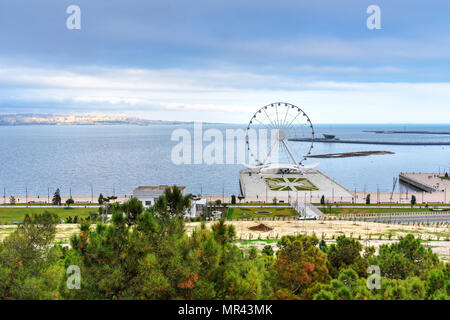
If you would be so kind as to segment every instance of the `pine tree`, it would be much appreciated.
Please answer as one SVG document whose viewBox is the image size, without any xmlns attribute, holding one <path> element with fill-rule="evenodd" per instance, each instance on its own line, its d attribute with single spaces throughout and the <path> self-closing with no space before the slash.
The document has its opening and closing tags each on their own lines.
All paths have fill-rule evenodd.
<svg viewBox="0 0 450 320">
<path fill-rule="evenodd" d="M 57 188 L 54 194 L 52 201 L 53 204 L 56 205 L 60 206 L 61 205 L 61 201 L 60 190 L 61 189 Z"/>
</svg>

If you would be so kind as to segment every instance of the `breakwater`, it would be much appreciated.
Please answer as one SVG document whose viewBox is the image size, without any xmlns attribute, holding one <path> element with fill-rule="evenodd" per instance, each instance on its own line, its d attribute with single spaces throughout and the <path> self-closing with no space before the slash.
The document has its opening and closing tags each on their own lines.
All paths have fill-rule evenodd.
<svg viewBox="0 0 450 320">
<path fill-rule="evenodd" d="M 370 133 L 385 134 L 418 134 L 437 135 L 450 135 L 450 131 L 432 131 L 412 130 L 402 130 L 404 131 L 398 130 L 363 130 L 362 132 Z"/>
<path fill-rule="evenodd" d="M 420 141 L 407 141 L 409 142 L 401 141 L 390 141 L 368 140 L 353 140 L 331 139 L 319 138 L 315 139 L 307 138 L 289 138 L 288 141 L 309 142 L 315 142 L 330 143 L 353 144 L 359 144 L 382 145 L 410 145 L 435 146 L 450 145 L 450 141 L 441 141 L 443 142 L 437 141 L 432 142 Z"/>
</svg>

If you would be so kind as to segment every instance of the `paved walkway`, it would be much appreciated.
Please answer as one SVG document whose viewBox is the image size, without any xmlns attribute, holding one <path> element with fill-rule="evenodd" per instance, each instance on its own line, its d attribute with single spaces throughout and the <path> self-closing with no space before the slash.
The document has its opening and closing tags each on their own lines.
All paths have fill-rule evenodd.
<svg viewBox="0 0 450 320">
<path fill-rule="evenodd" d="M 37 205 L 28 205 L 30 206 L 22 205 L 0 205 L 0 209 L 3 208 L 69 208 L 66 206 L 46 205 L 41 205 L 43 206 Z M 98 208 L 101 206 L 97 205 L 85 205 L 87 206 L 81 205 L 71 205 L 70 208 Z"/>
</svg>

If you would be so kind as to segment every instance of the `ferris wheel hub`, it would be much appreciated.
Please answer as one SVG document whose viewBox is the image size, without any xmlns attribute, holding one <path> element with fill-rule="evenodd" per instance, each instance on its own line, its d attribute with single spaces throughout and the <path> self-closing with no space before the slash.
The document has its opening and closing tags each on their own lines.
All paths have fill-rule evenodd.
<svg viewBox="0 0 450 320">
<path fill-rule="evenodd" d="M 278 130 L 277 135 L 278 141 L 282 141 L 286 139 L 286 133 L 282 130 Z"/>
</svg>

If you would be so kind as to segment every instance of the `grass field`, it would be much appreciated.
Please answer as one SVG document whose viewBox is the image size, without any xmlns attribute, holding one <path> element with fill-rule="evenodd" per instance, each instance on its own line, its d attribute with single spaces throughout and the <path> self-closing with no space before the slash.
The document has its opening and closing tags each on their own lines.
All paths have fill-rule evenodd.
<svg viewBox="0 0 450 320">
<path fill-rule="evenodd" d="M 78 216 L 78 218 L 84 218 L 88 217 L 90 212 L 94 213 L 98 213 L 98 208 L 35 208 L 0 208 L 0 224 L 11 224 L 15 221 L 23 221 L 26 214 L 41 214 L 47 211 L 52 213 L 56 213 L 60 219 L 66 220 L 68 216 L 75 217 L 73 216 Z"/>
<path fill-rule="evenodd" d="M 413 208 L 409 207 L 401 208 L 398 207 L 394 208 L 378 208 L 374 207 L 360 208 L 339 208 L 331 207 L 331 209 L 327 207 L 319 207 L 317 208 L 326 214 L 353 214 L 376 213 L 384 213 L 407 212 L 426 212 L 429 210 L 425 208 Z"/>
<path fill-rule="evenodd" d="M 240 208 L 235 207 L 233 208 L 228 208 L 227 217 L 228 220 L 243 219 L 266 218 L 281 217 L 292 216 L 297 214 L 295 210 L 290 207 L 280 207 L 275 208 L 271 207 L 262 207 Z"/>
<path fill-rule="evenodd" d="M 35 207 L 56 206 L 52 203 L 28 203 L 28 204 L 23 202 L 17 203 L 19 202 L 12 204 L 7 202 L 5 203 L 1 203 L 0 206 L 23 206 L 31 206 Z M 100 204 L 96 203 L 88 203 L 82 202 L 84 203 L 76 203 L 72 205 L 79 206 L 97 206 Z"/>
<path fill-rule="evenodd" d="M 262 206 L 266 205 L 265 203 L 261 202 L 249 202 L 247 203 L 241 203 L 231 204 L 229 205 L 236 206 Z M 290 206 L 289 203 L 279 202 L 275 203 L 267 203 L 267 205 L 274 206 Z"/>
<path fill-rule="evenodd" d="M 403 207 L 411 207 L 411 203 L 400 203 L 402 204 L 396 203 L 379 203 L 381 204 L 374 203 L 368 204 L 368 205 L 364 203 L 330 203 L 331 206 L 337 206 L 341 207 L 348 206 L 356 206 L 373 207 L 382 206 Z M 429 203 L 429 207 L 438 206 L 449 206 L 448 204 L 446 205 L 441 204 Z M 313 205 L 318 206 L 322 206 L 322 204 L 320 203 L 313 203 Z M 422 204 L 416 204 L 416 207 L 420 206 L 424 207 L 426 205 Z"/>
</svg>

